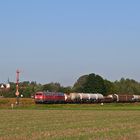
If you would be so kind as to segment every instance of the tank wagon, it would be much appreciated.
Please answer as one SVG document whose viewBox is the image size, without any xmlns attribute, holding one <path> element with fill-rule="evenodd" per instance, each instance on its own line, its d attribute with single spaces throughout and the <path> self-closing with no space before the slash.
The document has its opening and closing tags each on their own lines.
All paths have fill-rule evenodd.
<svg viewBox="0 0 140 140">
<path fill-rule="evenodd" d="M 72 103 L 72 101 L 70 95 L 66 94 L 64 94 L 65 96 L 65 103 Z"/>
<path fill-rule="evenodd" d="M 75 103 L 89 103 L 102 102 L 100 101 L 104 98 L 102 94 L 96 93 L 92 94 L 94 93 L 70 93 L 70 97 L 72 102 Z"/>
<path fill-rule="evenodd" d="M 79 103 L 80 101 L 80 93 L 70 93 L 70 98 L 73 104 L 74 103 Z"/>
</svg>

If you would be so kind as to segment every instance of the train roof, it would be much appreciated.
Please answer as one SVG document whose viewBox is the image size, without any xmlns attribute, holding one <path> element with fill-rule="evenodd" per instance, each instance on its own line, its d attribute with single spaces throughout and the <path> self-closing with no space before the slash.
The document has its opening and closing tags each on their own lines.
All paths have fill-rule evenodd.
<svg viewBox="0 0 140 140">
<path fill-rule="evenodd" d="M 48 96 L 56 95 L 59 96 L 64 96 L 64 93 L 58 92 L 37 92 L 34 94 L 44 94 Z"/>
</svg>

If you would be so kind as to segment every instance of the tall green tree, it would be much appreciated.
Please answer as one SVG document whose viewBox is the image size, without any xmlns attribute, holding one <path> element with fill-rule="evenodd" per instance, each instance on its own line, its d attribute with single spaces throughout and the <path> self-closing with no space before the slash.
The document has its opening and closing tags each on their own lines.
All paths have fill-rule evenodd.
<svg viewBox="0 0 140 140">
<path fill-rule="evenodd" d="M 46 91 L 55 92 L 59 92 L 61 88 L 61 85 L 58 83 L 51 83 L 43 85 L 43 90 Z"/>
<path fill-rule="evenodd" d="M 114 83 L 110 81 L 105 79 L 104 82 L 106 89 L 106 94 L 111 94 L 116 92 L 115 89 Z"/>
<path fill-rule="evenodd" d="M 140 83 L 132 79 L 130 79 L 126 78 L 128 79 L 122 78 L 121 77 L 120 81 L 115 81 L 114 84 L 115 89 L 116 93 L 123 94 L 140 94 Z"/>
<path fill-rule="evenodd" d="M 79 78 L 74 86 L 74 89 L 77 89 L 74 91 L 78 92 L 91 93 L 101 93 L 105 95 L 107 91 L 106 92 L 105 82 L 104 84 L 104 79 L 100 76 L 93 73 L 92 74 L 86 75 Z"/>
<path fill-rule="evenodd" d="M 73 91 L 78 92 L 83 92 L 84 88 L 84 85 L 87 81 L 88 75 L 84 75 L 80 77 L 74 85 L 73 87 Z"/>
</svg>

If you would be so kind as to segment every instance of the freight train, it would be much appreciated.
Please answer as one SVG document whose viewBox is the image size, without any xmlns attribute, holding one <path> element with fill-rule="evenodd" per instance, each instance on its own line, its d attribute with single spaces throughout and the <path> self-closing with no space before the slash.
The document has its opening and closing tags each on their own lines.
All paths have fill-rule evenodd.
<svg viewBox="0 0 140 140">
<path fill-rule="evenodd" d="M 35 103 L 48 103 L 46 104 L 53 103 L 61 103 L 59 104 L 64 103 L 104 103 L 121 102 L 140 102 L 140 95 L 123 95 L 113 94 L 106 96 L 101 95 L 103 94 L 97 93 L 70 93 L 68 96 L 68 94 L 52 92 L 36 92 L 34 97 L 35 99 Z"/>
</svg>

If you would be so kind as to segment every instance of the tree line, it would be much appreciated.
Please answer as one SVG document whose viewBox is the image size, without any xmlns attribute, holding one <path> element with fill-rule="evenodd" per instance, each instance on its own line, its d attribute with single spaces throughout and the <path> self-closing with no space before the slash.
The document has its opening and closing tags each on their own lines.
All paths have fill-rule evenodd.
<svg viewBox="0 0 140 140">
<path fill-rule="evenodd" d="M 23 95 L 23 97 L 31 97 L 35 92 L 40 91 L 60 92 L 67 93 L 75 92 L 86 93 L 100 93 L 104 95 L 105 96 L 109 94 L 139 94 L 140 96 L 140 83 L 132 79 L 128 79 L 122 78 L 118 81 L 113 82 L 106 79 L 104 79 L 99 75 L 97 75 L 93 73 L 92 73 L 88 75 L 84 75 L 79 78 L 71 88 L 70 86 L 66 87 L 63 86 L 59 83 L 48 83 L 43 85 L 36 82 L 32 82 L 26 81 L 19 83 L 19 93 Z M 11 87 L 7 90 L 8 89 L 0 89 L 0 95 L 6 97 L 15 97 L 16 88 L 16 84 L 12 82 L 10 82 Z"/>
</svg>

